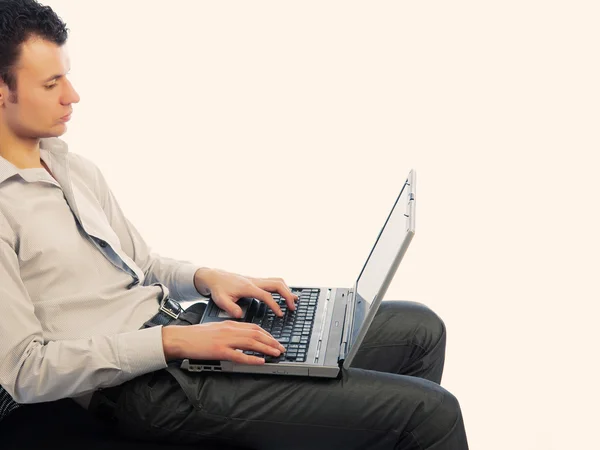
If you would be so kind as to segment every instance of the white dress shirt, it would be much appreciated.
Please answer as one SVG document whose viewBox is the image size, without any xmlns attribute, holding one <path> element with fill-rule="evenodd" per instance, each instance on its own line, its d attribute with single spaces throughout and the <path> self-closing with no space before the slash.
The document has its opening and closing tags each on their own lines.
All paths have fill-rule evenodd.
<svg viewBox="0 0 600 450">
<path fill-rule="evenodd" d="M 189 301 L 200 297 L 193 280 L 198 265 L 153 254 L 140 234 L 124 215 L 99 168 L 87 158 L 68 150 L 67 144 L 58 137 L 40 140 L 40 155 L 55 178 L 44 168 L 20 169 L 0 156 L 0 342 L 0 383 L 17 403 L 33 403 L 72 397 L 87 409 L 92 392 L 99 388 L 117 385 L 137 376 L 166 367 L 162 341 L 162 325 L 141 330 L 140 326 L 157 312 L 159 299 L 166 293 L 176 300 Z"/>
</svg>

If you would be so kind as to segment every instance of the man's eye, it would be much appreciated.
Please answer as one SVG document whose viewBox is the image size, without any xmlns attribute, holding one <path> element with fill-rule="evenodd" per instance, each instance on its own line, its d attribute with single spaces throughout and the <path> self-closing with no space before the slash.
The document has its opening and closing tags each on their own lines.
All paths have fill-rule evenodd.
<svg viewBox="0 0 600 450">
<path fill-rule="evenodd" d="M 53 89 L 56 85 L 57 84 L 52 84 L 54 85 L 45 86 L 46 90 L 48 90 Z"/>
</svg>

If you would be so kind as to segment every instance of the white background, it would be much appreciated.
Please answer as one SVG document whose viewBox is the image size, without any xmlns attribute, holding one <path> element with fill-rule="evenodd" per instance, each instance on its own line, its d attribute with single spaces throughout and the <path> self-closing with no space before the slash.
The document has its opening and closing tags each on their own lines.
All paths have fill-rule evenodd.
<svg viewBox="0 0 600 450">
<path fill-rule="evenodd" d="M 47 1 L 70 27 L 71 80 L 81 96 L 64 138 L 71 150 L 91 158 L 101 168 L 127 215 L 159 254 L 253 276 L 281 276 L 291 285 L 352 285 L 410 168 L 417 170 L 417 233 L 385 298 L 414 300 L 427 304 L 443 318 L 448 328 L 447 361 L 442 384 L 460 399 L 472 450 L 598 448 L 598 312 L 599 226 L 597 181 L 600 113 L 599 8 L 597 1 L 411 2 L 302 1 Z"/>
</svg>

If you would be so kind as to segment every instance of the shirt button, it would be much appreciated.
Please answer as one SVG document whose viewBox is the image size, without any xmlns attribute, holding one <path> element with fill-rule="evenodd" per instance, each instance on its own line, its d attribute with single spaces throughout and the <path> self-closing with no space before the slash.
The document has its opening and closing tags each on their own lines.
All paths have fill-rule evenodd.
<svg viewBox="0 0 600 450">
<path fill-rule="evenodd" d="M 100 241 L 99 244 L 102 248 L 105 248 L 107 245 L 108 244 L 104 241 Z"/>
</svg>

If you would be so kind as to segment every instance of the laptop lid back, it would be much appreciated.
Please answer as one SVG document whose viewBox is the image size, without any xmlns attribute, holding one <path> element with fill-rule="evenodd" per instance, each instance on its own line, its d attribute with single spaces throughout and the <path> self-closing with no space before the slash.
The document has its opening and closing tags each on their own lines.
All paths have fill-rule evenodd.
<svg viewBox="0 0 600 450">
<path fill-rule="evenodd" d="M 370 253 L 353 287 L 354 297 L 348 312 L 350 320 L 348 329 L 343 331 L 346 342 L 342 344 L 341 358 L 344 359 L 344 367 L 349 368 L 352 361 L 358 350 L 404 255 L 415 233 L 416 187 L 416 172 L 411 170 L 382 228 Z"/>
</svg>

